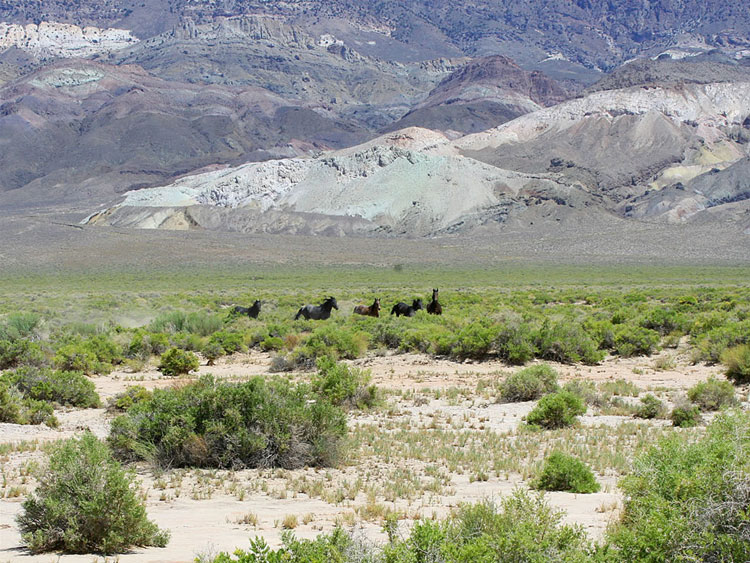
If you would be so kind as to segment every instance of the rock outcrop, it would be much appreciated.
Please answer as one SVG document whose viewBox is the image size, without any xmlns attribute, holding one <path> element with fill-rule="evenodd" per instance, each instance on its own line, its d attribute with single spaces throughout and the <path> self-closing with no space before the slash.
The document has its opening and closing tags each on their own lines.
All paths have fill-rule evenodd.
<svg viewBox="0 0 750 563">
<path fill-rule="evenodd" d="M 53 58 L 88 57 L 99 54 L 104 54 L 119 50 L 137 43 L 138 39 L 128 29 L 102 29 L 92 26 L 80 27 L 76 25 L 54 22 L 42 22 L 38 24 L 10 24 L 0 22 L 0 51 L 13 47 L 23 50 L 40 59 Z"/>
</svg>

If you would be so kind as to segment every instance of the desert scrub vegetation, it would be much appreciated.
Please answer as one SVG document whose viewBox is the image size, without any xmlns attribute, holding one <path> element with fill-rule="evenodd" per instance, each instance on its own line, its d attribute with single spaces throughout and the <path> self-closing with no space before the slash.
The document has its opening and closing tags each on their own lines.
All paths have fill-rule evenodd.
<svg viewBox="0 0 750 563">
<path fill-rule="evenodd" d="M 0 380 L 0 422 L 4 422 L 16 424 L 45 424 L 50 427 L 57 427 L 60 423 L 54 415 L 54 409 L 51 404 L 25 397 L 15 388 L 7 383 Z"/>
<path fill-rule="evenodd" d="M 198 312 L 170 311 L 158 315 L 150 324 L 148 328 L 150 332 L 158 333 L 177 334 L 193 334 L 204 337 L 210 336 L 215 333 L 223 329 L 225 318 L 218 314 L 214 314 L 203 312 Z"/>
<path fill-rule="evenodd" d="M 590 469 L 581 460 L 556 450 L 545 459 L 541 472 L 531 483 L 532 488 L 549 491 L 564 491 L 576 493 L 592 493 L 600 491 L 600 486 Z"/>
<path fill-rule="evenodd" d="M 728 381 L 722 381 L 711 377 L 706 381 L 698 383 L 688 390 L 687 396 L 690 401 L 698 406 L 704 411 L 714 411 L 726 407 L 736 406 L 738 402 L 733 385 Z"/>
<path fill-rule="evenodd" d="M 312 378 L 311 387 L 319 396 L 323 397 L 335 405 L 351 409 L 355 408 L 364 409 L 373 407 L 377 399 L 377 388 L 369 383 L 371 379 L 369 372 L 346 364 L 337 362 L 332 357 L 324 356 L 317 360 L 318 373 Z"/>
<path fill-rule="evenodd" d="M 701 423 L 702 419 L 700 412 L 700 408 L 696 405 L 692 404 L 683 398 L 683 400 L 677 402 L 670 413 L 670 418 L 674 426 L 679 427 L 687 428 L 696 426 Z"/>
<path fill-rule="evenodd" d="M 313 563 L 341 562 L 402 563 L 446 562 L 444 563 L 507 561 L 527 562 L 546 561 L 586 561 L 593 550 L 582 528 L 562 523 L 563 512 L 548 505 L 543 496 L 518 489 L 497 504 L 490 501 L 461 506 L 456 512 L 444 521 L 424 520 L 417 521 L 407 536 L 402 537 L 398 530 L 398 520 L 394 517 L 388 518 L 384 527 L 389 539 L 385 546 L 377 546 L 339 528 L 328 534 L 323 534 L 312 540 L 300 540 L 290 533 L 282 534 L 283 546 L 273 551 L 259 538 L 252 541 L 248 550 L 238 549 L 233 555 L 224 552 L 213 559 L 211 563 L 254 563 L 283 561 Z"/>
<path fill-rule="evenodd" d="M 17 520 L 24 542 L 33 553 L 60 551 L 64 553 L 95 553 L 110 554 L 126 552 L 132 546 L 165 546 L 170 536 L 147 519 L 144 503 L 138 497 L 134 488 L 134 474 L 126 472 L 112 456 L 108 447 L 88 431 L 80 437 L 67 440 L 54 449 L 50 457 L 48 470 L 40 477 L 40 485 L 24 503 Z"/>
<path fill-rule="evenodd" d="M 421 352 L 462 361 L 498 358 L 518 366 L 535 359 L 591 364 L 599 363 L 607 354 L 625 356 L 653 354 L 659 347 L 688 342 L 693 360 L 718 363 L 724 355 L 732 379 L 739 382 L 748 378 L 741 348 L 750 337 L 750 290 L 742 285 L 686 286 L 586 286 L 589 280 L 543 289 L 530 283 L 505 288 L 482 272 L 469 275 L 430 273 L 442 277 L 444 315 L 434 316 L 419 312 L 412 318 L 387 315 L 388 304 L 428 296 L 417 279 L 380 271 L 376 277 L 385 283 L 376 292 L 384 304 L 384 313 L 377 319 L 351 315 L 349 305 L 372 298 L 372 281 L 362 273 L 325 270 L 320 272 L 308 271 L 303 278 L 272 273 L 258 283 L 257 294 L 249 295 L 243 282 L 230 276 L 223 278 L 231 286 L 220 288 L 193 274 L 179 283 L 151 292 L 122 292 L 104 284 L 74 306 L 66 302 L 64 292 L 42 304 L 23 292 L 16 296 L 28 313 L 13 311 L 10 299 L 0 306 L 9 313 L 0 318 L 0 370 L 28 365 L 50 366 L 92 374 L 105 373 L 122 362 L 146 362 L 172 348 L 203 353 L 209 361 L 252 348 L 275 353 L 277 370 L 314 370 L 318 357 L 359 358 L 371 351 Z M 301 302 L 318 302 L 321 293 L 310 284 L 333 285 L 342 307 L 326 321 L 292 320 Z M 232 304 L 251 302 L 256 296 L 268 303 L 258 320 L 229 314 Z M 137 307 L 144 319 L 143 327 L 125 328 L 117 323 L 128 307 Z M 95 319 L 97 324 L 65 323 L 63 316 L 73 312 L 75 316 Z M 186 285 L 189 278 L 201 291 Z"/>
<path fill-rule="evenodd" d="M 545 364 L 539 364 L 541 365 L 531 366 L 518 371 L 510 375 L 503 381 L 499 384 L 499 400 L 506 402 L 510 402 L 529 401 L 538 399 L 544 395 L 558 390 L 558 386 L 557 382 L 558 376 L 557 372 L 550 366 Z"/>
<path fill-rule="evenodd" d="M 563 322 L 551 323 L 546 318 L 535 335 L 535 345 L 537 355 L 544 359 L 567 363 L 575 363 L 580 362 L 591 365 L 599 363 L 605 357 L 605 352 L 599 349 L 593 338 L 581 327 L 575 323 Z"/>
<path fill-rule="evenodd" d="M 326 561 L 396 563 L 438 562 L 451 563 L 510 561 L 525 562 L 557 561 L 610 563 L 651 561 L 655 563 L 702 561 L 746 561 L 750 556 L 747 507 L 750 502 L 750 463 L 746 454 L 750 441 L 750 414 L 736 410 L 720 413 L 701 438 L 672 432 L 657 441 L 645 440 L 630 472 L 620 483 L 626 495 L 623 512 L 596 545 L 590 543 L 581 527 L 562 524 L 562 511 L 550 507 L 543 494 L 518 489 L 497 503 L 488 500 L 475 504 L 461 506 L 444 520 L 419 520 L 407 533 L 399 530 L 397 514 L 386 516 L 384 529 L 389 539 L 385 545 L 376 545 L 340 528 L 311 540 L 300 540 L 290 533 L 283 535 L 283 545 L 277 549 L 270 549 L 262 539 L 252 540 L 249 549 L 219 555 L 213 560 L 219 563 L 277 561 L 321 562 Z"/>
<path fill-rule="evenodd" d="M 83 338 L 78 335 L 65 332 L 59 335 L 55 340 L 57 347 L 55 355 L 52 361 L 56 368 L 71 371 L 78 371 L 88 374 L 102 374 L 111 372 L 114 365 L 122 363 L 124 356 L 122 346 L 113 340 L 110 335 L 102 333 Z"/>
<path fill-rule="evenodd" d="M 677 435 L 666 437 L 635 459 L 633 471 L 620 482 L 626 497 L 622 518 L 608 533 L 607 561 L 747 561 L 750 557 L 750 518 L 746 509 L 750 504 L 750 463 L 747 453 L 750 442 L 750 414 L 736 410 L 720 414 L 709 426 L 704 436 L 696 441 Z"/>
<path fill-rule="evenodd" d="M 722 362 L 726 367 L 726 376 L 737 384 L 744 384 L 750 382 L 750 345 L 746 344 L 736 346 L 723 350 L 720 357 Z"/>
<path fill-rule="evenodd" d="M 0 379 L 16 389 L 24 396 L 35 400 L 49 402 L 64 406 L 72 406 L 82 408 L 94 408 L 100 406 L 100 399 L 93 382 L 80 372 L 57 370 L 46 368 L 23 367 L 12 371 L 5 372 Z"/>
<path fill-rule="evenodd" d="M 151 398 L 152 393 L 144 387 L 139 385 L 129 386 L 125 390 L 108 399 L 108 410 L 113 411 L 126 411 L 135 404 Z"/>
<path fill-rule="evenodd" d="M 639 403 L 634 414 L 638 418 L 647 419 L 662 418 L 665 414 L 667 409 L 663 402 L 653 395 L 649 393 L 640 399 Z"/>
<path fill-rule="evenodd" d="M 582 399 L 577 395 L 568 391 L 560 391 L 545 396 L 541 398 L 536 406 L 526 417 L 526 422 L 531 426 L 537 426 L 546 429 L 558 429 L 573 425 L 577 420 L 577 416 L 586 413 L 586 407 Z"/>
<path fill-rule="evenodd" d="M 22 367 L 15 370 L 5 372 L 0 377 L 0 422 L 8 422 L 18 424 L 44 424 L 55 428 L 59 423 L 54 415 L 54 405 L 91 408 L 100 406 L 100 400 L 93 383 L 81 373 L 56 370 L 48 368 Z"/>
<path fill-rule="evenodd" d="M 164 467 L 180 467 L 184 466 L 225 468 L 270 467 L 296 468 L 306 465 L 330 466 L 336 464 L 342 454 L 347 427 L 344 411 L 330 402 L 324 395 L 316 394 L 307 384 L 292 384 L 285 380 L 256 377 L 244 383 L 223 383 L 205 375 L 197 382 L 178 389 L 155 390 L 150 397 L 136 403 L 124 414 L 113 421 L 109 442 L 120 459 L 145 459 Z"/>
<path fill-rule="evenodd" d="M 198 369 L 200 364 L 198 358 L 194 353 L 176 348 L 171 348 L 162 354 L 158 369 L 166 376 L 174 376 L 187 374 Z"/>
</svg>

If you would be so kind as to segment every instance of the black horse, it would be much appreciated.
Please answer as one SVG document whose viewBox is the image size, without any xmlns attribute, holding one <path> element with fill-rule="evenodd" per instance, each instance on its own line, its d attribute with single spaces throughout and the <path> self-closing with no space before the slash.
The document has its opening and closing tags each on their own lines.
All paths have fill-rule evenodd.
<svg viewBox="0 0 750 563">
<path fill-rule="evenodd" d="M 237 306 L 234 307 L 231 312 L 232 315 L 246 315 L 251 318 L 257 319 L 261 310 L 261 301 L 256 299 L 252 306 L 248 308 L 247 307 Z"/>
<path fill-rule="evenodd" d="M 391 315 L 396 314 L 396 316 L 404 316 L 413 317 L 416 313 L 416 311 L 424 309 L 423 303 L 421 298 L 413 300 L 412 306 L 410 306 L 403 302 L 400 302 L 393 306 L 391 310 Z"/>
<path fill-rule="evenodd" d="M 438 289 L 433 289 L 432 298 L 431 302 L 428 304 L 426 309 L 429 314 L 442 315 L 442 308 L 438 300 Z"/>
<path fill-rule="evenodd" d="M 338 310 L 338 306 L 335 297 L 328 297 L 320 306 L 310 305 L 306 305 L 300 308 L 294 318 L 296 320 L 300 318 L 301 316 L 308 320 L 310 319 L 317 320 L 324 320 L 329 318 L 331 314 L 331 310 L 334 308 Z"/>
</svg>

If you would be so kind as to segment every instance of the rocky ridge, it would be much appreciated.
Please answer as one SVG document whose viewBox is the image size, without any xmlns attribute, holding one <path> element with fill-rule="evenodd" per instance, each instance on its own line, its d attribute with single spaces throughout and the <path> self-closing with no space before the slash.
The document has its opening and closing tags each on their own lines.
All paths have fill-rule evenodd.
<svg viewBox="0 0 750 563">
<path fill-rule="evenodd" d="M 465 134 L 489 129 L 524 114 L 559 103 L 571 97 L 571 93 L 558 82 L 537 71 L 529 72 L 522 69 L 507 57 L 492 56 L 472 60 L 447 76 L 430 92 L 428 96 L 398 121 L 388 126 L 387 130 L 395 130 L 410 126 L 417 126 L 446 131 L 457 131 Z"/>
<path fill-rule="evenodd" d="M 82 60 L 67 60 L 48 66 L 0 89 L 0 143 L 6 147 L 0 153 L 0 190 L 23 202 L 100 201 L 115 193 L 165 182 L 178 175 L 193 172 L 201 167 L 285 157 L 356 144 L 370 137 L 370 133 L 353 123 L 323 114 L 258 87 L 207 86 L 162 80 L 132 66 L 113 66 Z"/>
<path fill-rule="evenodd" d="M 130 30 L 122 29 L 102 29 L 90 26 L 80 27 L 76 25 L 53 22 L 42 22 L 38 25 L 34 24 L 21 25 L 4 23 L 0 22 L 0 51 L 13 47 L 23 50 L 40 59 L 53 58 L 88 57 L 109 53 L 133 45 L 139 41 Z"/>
<path fill-rule="evenodd" d="M 750 45 L 747 33 L 750 15 L 744 2 L 727 3 L 719 0 L 661 0 L 644 3 L 631 0 L 615 0 L 608 2 L 519 2 L 507 0 L 484 4 L 466 1 L 418 0 L 405 4 L 398 0 L 306 0 L 283 2 L 228 0 L 219 3 L 207 0 L 153 0 L 121 3 L 110 0 L 20 0 L 0 3 L 0 21 L 23 24 L 50 21 L 130 29 L 141 39 L 167 32 L 188 20 L 200 25 L 215 22 L 218 18 L 248 15 L 263 15 L 283 18 L 323 33 L 346 26 L 346 40 L 351 47 L 356 40 L 365 45 L 372 41 L 395 45 L 382 53 L 399 51 L 403 58 L 429 52 L 444 56 L 451 53 L 475 56 L 507 54 L 526 67 L 544 61 L 561 72 L 582 73 L 589 69 L 609 70 L 632 58 L 657 54 L 667 49 L 692 48 L 696 46 L 747 49 Z"/>
<path fill-rule="evenodd" d="M 402 130 L 359 146 L 313 158 L 275 161 L 187 177 L 170 186 L 129 193 L 120 207 L 107 212 L 106 223 L 115 225 L 121 209 L 146 205 L 172 209 L 196 205 L 211 207 L 266 210 L 360 218 L 372 223 L 371 232 L 419 236 L 463 232 L 539 217 L 539 208 L 545 221 L 562 221 L 583 211 L 640 220 L 678 222 L 700 219 L 700 211 L 744 202 L 748 195 L 743 176 L 750 151 L 750 83 L 724 83 L 663 88 L 631 88 L 614 92 L 596 93 L 522 116 L 495 129 L 450 141 L 447 136 L 417 128 Z M 564 158 L 572 146 L 576 161 Z M 674 186 L 678 176 L 686 187 Z M 586 143 L 576 143 L 577 136 L 585 137 Z M 732 213 L 745 213 L 742 205 Z M 594 164 L 582 159 L 588 153 Z"/>
</svg>

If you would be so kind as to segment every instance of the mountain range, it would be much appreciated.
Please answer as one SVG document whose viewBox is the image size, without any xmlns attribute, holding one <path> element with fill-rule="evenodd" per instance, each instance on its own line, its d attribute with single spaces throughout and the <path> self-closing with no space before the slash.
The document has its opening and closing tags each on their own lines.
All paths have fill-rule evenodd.
<svg viewBox="0 0 750 563">
<path fill-rule="evenodd" d="M 214 2 L 207 0 L 56 0 L 48 2 L 0 0 L 0 210 L 6 215 L 58 210 L 92 225 L 162 229 L 367 236 L 452 236 L 516 228 L 626 222 L 710 225 L 750 235 L 750 12 L 740 4 L 690 0 L 528 3 L 419 0 L 415 2 L 361 1 Z"/>
</svg>

